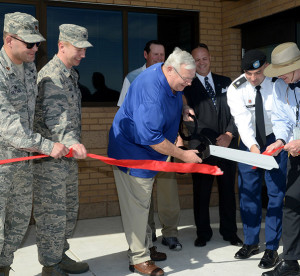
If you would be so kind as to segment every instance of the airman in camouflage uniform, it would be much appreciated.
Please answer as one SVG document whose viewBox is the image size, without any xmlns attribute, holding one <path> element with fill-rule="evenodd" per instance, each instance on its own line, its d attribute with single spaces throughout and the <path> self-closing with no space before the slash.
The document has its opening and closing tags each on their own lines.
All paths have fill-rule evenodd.
<svg viewBox="0 0 300 276">
<path fill-rule="evenodd" d="M 43 267 L 42 276 L 55 275 L 69 275 L 65 273 L 79 274 L 87 271 L 89 267 L 87 263 L 75 262 L 64 253 L 70 248 L 67 239 L 71 237 L 76 224 L 78 209 L 78 168 L 76 159 L 72 158 L 63 158 L 59 161 L 49 158 L 37 161 L 34 167 L 34 215 L 36 222 L 36 231 L 39 260 Z M 36 131 L 49 139 L 60 142 L 72 149 L 75 158 L 85 158 L 87 149 L 80 143 L 81 125 L 81 96 L 78 84 L 78 76 L 73 67 L 79 65 L 81 59 L 85 57 L 86 48 L 92 46 L 87 40 L 88 34 L 85 28 L 70 24 L 64 24 L 59 27 L 60 31 L 58 47 L 58 54 L 42 68 L 38 75 L 38 94 L 34 127 Z"/>
<path fill-rule="evenodd" d="M 59 143 L 55 143 L 43 137 L 39 134 L 33 132 L 33 123 L 34 119 L 35 103 L 37 92 L 37 76 L 35 64 L 33 62 L 40 42 L 45 40 L 38 30 L 38 21 L 30 15 L 18 12 L 6 14 L 4 21 L 4 45 L 1 50 L 0 57 L 0 159 L 23 157 L 29 156 L 31 152 L 39 152 L 58 158 L 68 153 L 68 148 Z M 13 254 L 19 246 L 24 236 L 28 226 L 31 214 L 32 204 L 32 184 L 33 180 L 32 165 L 28 160 L 23 162 L 0 165 L 0 275 L 9 275 L 10 266 L 13 261 Z"/>
</svg>

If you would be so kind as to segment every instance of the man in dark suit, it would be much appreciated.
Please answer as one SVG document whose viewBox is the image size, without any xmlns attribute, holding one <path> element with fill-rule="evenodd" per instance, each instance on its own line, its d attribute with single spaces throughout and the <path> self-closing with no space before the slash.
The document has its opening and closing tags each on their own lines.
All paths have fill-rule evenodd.
<svg viewBox="0 0 300 276">
<path fill-rule="evenodd" d="M 209 138 L 215 145 L 224 147 L 237 148 L 238 137 L 238 133 L 228 106 L 226 94 L 227 88 L 231 83 L 230 78 L 223 76 L 211 73 L 210 65 L 211 57 L 207 45 L 201 43 L 196 48 L 192 50 L 192 55 L 196 63 L 196 77 L 193 81 L 191 86 L 185 88 L 184 93 L 185 113 L 194 113 L 198 122 L 198 133 L 206 135 L 209 133 Z M 220 233 L 225 241 L 229 241 L 233 245 L 241 246 L 242 242 L 237 235 L 236 216 L 235 185 L 236 163 L 231 161 L 211 156 L 203 160 L 203 163 L 219 166 L 224 173 L 222 176 L 217 176 L 219 196 Z M 214 176 L 206 174 L 192 174 L 193 182 L 194 217 L 197 230 L 197 238 L 194 244 L 198 247 L 205 246 L 207 242 L 211 239 L 213 233 L 210 224 L 209 208 L 211 191 L 214 180 Z M 193 142 L 191 142 L 189 147 L 194 147 Z"/>
</svg>

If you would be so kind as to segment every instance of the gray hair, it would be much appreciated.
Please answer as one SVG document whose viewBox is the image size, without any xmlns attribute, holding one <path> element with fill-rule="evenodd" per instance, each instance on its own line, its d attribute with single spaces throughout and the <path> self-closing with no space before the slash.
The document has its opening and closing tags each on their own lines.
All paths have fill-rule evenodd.
<svg viewBox="0 0 300 276">
<path fill-rule="evenodd" d="M 180 49 L 181 48 L 176 47 L 172 53 L 169 56 L 165 62 L 165 64 L 164 64 L 166 67 L 171 66 L 175 68 L 176 70 L 180 70 L 180 66 L 183 64 L 187 70 L 195 69 L 196 67 L 194 59 L 191 54 L 187 52 Z"/>
</svg>

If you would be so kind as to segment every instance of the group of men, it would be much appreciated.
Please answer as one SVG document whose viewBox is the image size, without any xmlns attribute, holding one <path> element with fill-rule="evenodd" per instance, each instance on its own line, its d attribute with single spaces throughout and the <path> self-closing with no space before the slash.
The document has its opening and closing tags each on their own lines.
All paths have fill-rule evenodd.
<svg viewBox="0 0 300 276">
<path fill-rule="evenodd" d="M 128 75 L 124 82 L 123 96 L 109 134 L 108 156 L 119 159 L 129 159 L 169 161 L 171 156 L 189 163 L 202 163 L 218 165 L 225 174 L 216 178 L 219 190 L 220 222 L 220 234 L 233 245 L 242 246 L 234 256 L 238 259 L 246 259 L 259 252 L 259 237 L 261 218 L 261 189 L 263 176 L 267 187 L 269 200 L 266 218 L 266 249 L 258 265 L 262 268 L 276 268 L 261 275 L 270 276 L 299 275 L 300 269 L 297 261 L 300 257 L 300 199 L 299 172 L 300 134 L 299 123 L 300 51 L 295 43 L 285 43 L 278 46 L 272 52 L 272 64 L 268 65 L 264 54 L 257 50 L 247 51 L 242 60 L 243 74 L 231 83 L 229 78 L 212 73 L 210 67 L 211 57 L 207 45 L 199 44 L 189 53 L 178 48 L 171 53 L 165 62 L 164 46 L 157 41 L 152 41 L 145 47 L 144 56 L 147 62 L 145 66 Z M 40 43 L 45 40 L 39 32 L 37 20 L 30 15 L 18 12 L 5 15 L 3 39 L 4 45 L 0 53 L 0 69 L 1 159 L 29 156 L 31 152 L 43 153 L 50 156 L 32 163 L 28 161 L 1 166 L 0 201 L 0 250 L 0 275 L 9 275 L 14 253 L 20 245 L 29 223 L 32 205 L 32 191 L 35 197 L 33 202 L 39 260 L 43 267 L 42 276 L 57 276 L 82 273 L 89 270 L 88 264 L 70 259 L 65 252 L 70 248 L 67 239 L 71 237 L 76 223 L 78 207 L 78 171 L 76 159 L 84 159 L 87 153 L 80 141 L 81 118 L 80 91 L 78 87 L 78 76 L 73 67 L 79 65 L 89 46 L 87 29 L 76 25 L 64 24 L 59 27 L 58 53 L 37 73 L 33 62 Z M 154 171 L 113 166 L 124 230 L 128 244 L 129 270 L 144 275 L 164 275 L 164 271 L 154 263 L 167 259 L 166 254 L 157 251 L 153 243 L 156 239 L 154 221 L 150 211 L 153 184 L 157 180 L 158 215 L 163 229 L 162 243 L 174 251 L 183 248 L 178 240 L 179 202 L 175 173 L 158 174 Z M 268 171 L 238 163 L 238 181 L 241 213 L 244 235 L 244 244 L 237 235 L 234 185 L 235 181 L 235 163 L 211 157 L 200 159 L 195 141 L 189 142 L 190 150 L 184 150 L 178 131 L 182 113 L 187 125 L 194 114 L 198 124 L 197 133 L 208 138 L 212 144 L 223 147 L 237 148 L 240 135 L 239 149 L 259 154 L 265 151 L 271 151 L 279 164 L 279 168 Z M 204 246 L 213 237 L 209 219 L 209 202 L 214 176 L 193 174 L 194 210 L 197 237 L 194 244 L 198 247 Z M 277 250 L 282 233 L 283 239 L 283 260 L 279 262 Z M 73 157 L 65 157 L 71 149 Z"/>
<path fill-rule="evenodd" d="M 93 46 L 87 41 L 88 33 L 85 28 L 70 24 L 64 24 L 59 27 L 58 53 L 41 70 L 38 75 L 34 63 L 35 55 L 44 37 L 40 34 L 38 21 L 31 15 L 18 12 L 5 14 L 3 38 L 4 44 L 0 53 L 0 115 L 1 119 L 0 128 L 1 133 L 0 144 L 1 150 L 0 155 L 1 159 L 8 159 L 22 157 L 27 157 L 33 152 L 49 155 L 49 157 L 37 161 L 33 164 L 28 161 L 10 164 L 1 165 L 0 170 L 1 177 L 0 188 L 0 276 L 9 276 L 14 253 L 19 246 L 25 234 L 30 220 L 33 200 L 34 217 L 36 224 L 36 237 L 39 261 L 43 265 L 42 276 L 64 276 L 70 273 L 82 273 L 88 271 L 89 267 L 87 263 L 77 262 L 69 258 L 65 252 L 70 248 L 67 239 L 71 237 L 76 223 L 78 210 L 78 169 L 76 159 L 84 159 L 87 153 L 85 147 L 80 143 L 81 121 L 81 95 L 78 86 L 78 76 L 73 67 L 80 64 L 81 59 L 85 57 L 86 48 Z M 71 150 L 73 157 L 65 157 Z"/>
<path fill-rule="evenodd" d="M 147 65 L 132 72 L 126 77 L 118 105 L 119 109 L 114 120 L 109 137 L 108 156 L 120 159 L 135 159 L 168 160 L 168 156 L 173 156 L 186 162 L 200 162 L 219 166 L 225 174 L 216 177 L 219 193 L 220 234 L 233 245 L 242 246 L 235 254 L 235 259 L 246 259 L 259 252 L 259 235 L 261 227 L 262 213 L 261 192 L 263 183 L 267 186 L 268 202 L 265 224 L 265 232 L 266 242 L 264 254 L 258 265 L 262 269 L 276 268 L 262 274 L 272 276 L 299 275 L 300 269 L 297 261 L 300 256 L 299 243 L 299 182 L 297 187 L 298 156 L 300 152 L 298 117 L 299 117 L 299 101 L 298 97 L 300 74 L 300 51 L 295 43 L 285 43 L 275 48 L 272 54 L 272 64 L 268 65 L 265 54 L 258 50 L 247 51 L 243 57 L 241 67 L 243 74 L 232 82 L 229 78 L 212 73 L 210 67 L 211 57 L 207 45 L 201 43 L 192 50 L 191 55 L 177 47 L 166 61 L 157 59 L 148 70 Z M 167 257 L 158 251 L 154 256 L 150 223 L 151 212 L 151 195 L 156 172 L 120 167 L 113 167 L 119 198 L 124 230 L 129 246 L 129 269 L 144 275 L 164 275 L 164 271 L 155 264 L 154 260 L 161 261 Z M 260 154 L 266 151 L 272 151 L 280 169 L 265 170 L 238 162 L 238 179 L 240 211 L 243 224 L 244 242 L 237 236 L 235 195 L 235 178 L 236 166 L 234 162 L 211 156 L 202 160 L 194 155 L 199 141 L 189 141 L 190 151 L 174 145 L 179 136 L 178 131 L 181 111 L 188 127 L 193 114 L 198 124 L 197 134 L 204 136 L 213 144 Z M 202 174 L 192 174 L 193 182 L 194 214 L 197 238 L 193 244 L 200 247 L 204 246 L 213 237 L 209 217 L 209 203 L 214 176 Z M 162 203 L 158 201 L 158 213 L 163 230 L 165 225 L 162 218 L 172 211 L 168 192 L 178 189 L 175 181 L 168 189 L 161 190 L 157 189 L 157 197 L 166 201 L 164 210 L 159 208 Z M 277 251 L 283 227 L 284 260 L 280 261 Z M 166 241 L 163 231 L 162 243 L 173 249 L 179 248 Z M 158 44 L 163 49 L 158 41 L 150 41 L 153 51 Z M 172 193 L 175 202 L 179 195 Z M 178 223 L 173 223 L 173 228 L 177 228 Z M 156 259 L 157 254 L 163 257 Z M 145 51 L 144 58 L 148 61 Z"/>
</svg>

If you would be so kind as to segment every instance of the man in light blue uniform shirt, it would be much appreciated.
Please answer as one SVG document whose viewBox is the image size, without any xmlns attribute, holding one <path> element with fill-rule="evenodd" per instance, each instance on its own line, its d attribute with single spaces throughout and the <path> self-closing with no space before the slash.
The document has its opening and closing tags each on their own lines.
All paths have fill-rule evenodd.
<svg viewBox="0 0 300 276">
<path fill-rule="evenodd" d="M 271 151 L 280 148 L 273 154 L 276 155 L 283 150 L 282 148 L 290 153 L 288 161 L 288 171 L 286 192 L 283 211 L 283 230 L 282 234 L 283 248 L 282 261 L 276 266 L 274 270 L 263 273 L 262 276 L 279 276 L 300 275 L 300 268 L 297 260 L 300 260 L 300 176 L 299 172 L 300 168 L 300 156 L 299 158 L 300 146 L 299 115 L 300 91 L 300 51 L 296 44 L 292 42 L 289 42 L 278 45 L 271 53 L 272 64 L 264 70 L 265 75 L 272 77 L 279 77 L 274 86 L 273 95 L 273 107 L 272 120 L 274 133 L 278 140 L 266 149 Z"/>
<path fill-rule="evenodd" d="M 197 155 L 195 150 L 185 151 L 173 145 L 177 136 L 182 110 L 182 90 L 191 83 L 195 75 L 195 61 L 189 53 L 176 48 L 164 64 L 160 63 L 154 65 L 140 74 L 132 84 L 124 102 L 115 117 L 109 135 L 108 156 L 117 159 L 132 159 L 165 161 L 169 155 L 173 156 L 185 162 L 197 163 L 202 161 Z M 153 260 L 161 260 L 166 259 L 165 254 L 156 251 L 152 244 L 151 228 L 147 225 L 153 181 L 157 172 L 149 170 L 133 169 L 120 167 L 113 168 L 119 199 L 124 230 L 129 247 L 128 254 L 130 261 L 129 269 L 144 275 L 164 275 L 163 270 L 156 266 Z"/>
</svg>

